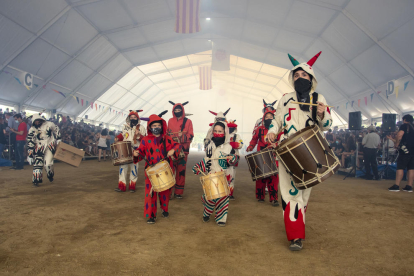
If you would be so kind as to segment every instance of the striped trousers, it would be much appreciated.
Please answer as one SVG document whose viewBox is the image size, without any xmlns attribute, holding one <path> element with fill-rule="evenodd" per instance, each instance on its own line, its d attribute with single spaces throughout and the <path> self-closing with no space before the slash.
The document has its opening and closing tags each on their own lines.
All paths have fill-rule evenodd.
<svg viewBox="0 0 414 276">
<path fill-rule="evenodd" d="M 212 200 L 207 200 L 205 196 L 206 195 L 202 195 L 202 201 L 204 205 L 204 209 L 203 216 L 205 217 L 209 216 L 213 213 L 214 209 L 216 210 L 215 217 L 216 223 L 220 222 L 224 222 L 225 223 L 227 219 L 228 208 L 229 204 L 229 198 L 228 196 Z"/>
</svg>

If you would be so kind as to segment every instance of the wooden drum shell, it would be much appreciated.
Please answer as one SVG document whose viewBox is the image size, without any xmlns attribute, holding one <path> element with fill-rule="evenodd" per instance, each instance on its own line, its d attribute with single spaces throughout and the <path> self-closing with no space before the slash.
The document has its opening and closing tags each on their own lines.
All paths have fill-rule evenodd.
<svg viewBox="0 0 414 276">
<path fill-rule="evenodd" d="M 119 141 L 110 145 L 111 151 L 111 155 L 114 167 L 115 166 L 116 166 L 128 164 L 133 163 L 133 150 L 132 145 L 130 141 Z"/>
</svg>

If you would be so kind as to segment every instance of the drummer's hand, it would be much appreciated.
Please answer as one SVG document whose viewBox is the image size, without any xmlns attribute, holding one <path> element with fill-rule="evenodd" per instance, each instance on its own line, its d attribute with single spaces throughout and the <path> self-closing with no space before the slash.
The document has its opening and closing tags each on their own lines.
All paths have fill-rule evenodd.
<svg viewBox="0 0 414 276">
<path fill-rule="evenodd" d="M 168 152 L 167 157 L 170 157 L 174 155 L 174 151 L 176 150 L 172 149 Z"/>
<path fill-rule="evenodd" d="M 277 143 L 272 143 L 271 142 L 270 147 L 275 148 L 277 147 Z"/>
<path fill-rule="evenodd" d="M 178 133 L 179 138 L 180 137 L 182 136 L 182 132 L 180 130 Z"/>
<path fill-rule="evenodd" d="M 118 138 L 116 138 L 115 137 L 114 142 L 118 142 Z"/>
<path fill-rule="evenodd" d="M 254 148 L 250 146 L 248 147 L 247 147 L 246 151 L 249 152 L 251 152 L 253 149 Z"/>
<path fill-rule="evenodd" d="M 137 157 L 139 156 L 139 151 L 138 150 L 134 150 L 134 156 Z"/>
<path fill-rule="evenodd" d="M 276 134 L 272 133 L 268 133 L 267 135 L 267 139 L 268 139 L 272 142 L 274 142 L 275 141 L 277 137 L 276 138 Z"/>
<path fill-rule="evenodd" d="M 326 107 L 324 103 L 317 101 L 318 106 L 317 107 L 317 114 L 322 120 L 324 117 L 324 113 L 326 109 Z"/>
<path fill-rule="evenodd" d="M 139 135 L 139 128 L 136 128 L 135 131 L 135 135 Z"/>
</svg>

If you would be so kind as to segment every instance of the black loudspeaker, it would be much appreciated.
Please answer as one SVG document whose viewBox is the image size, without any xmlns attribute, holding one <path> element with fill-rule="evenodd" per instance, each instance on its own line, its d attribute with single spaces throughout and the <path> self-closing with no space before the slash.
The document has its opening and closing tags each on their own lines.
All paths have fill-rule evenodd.
<svg viewBox="0 0 414 276">
<path fill-rule="evenodd" d="M 382 130 L 385 131 L 395 131 L 396 127 L 396 114 L 389 114 L 383 113 L 382 116 Z"/>
<path fill-rule="evenodd" d="M 88 119 L 88 115 L 85 115 L 85 119 Z"/>
<path fill-rule="evenodd" d="M 362 120 L 361 111 L 356 111 L 358 112 L 350 112 L 349 115 L 349 130 L 360 130 L 362 125 Z"/>
</svg>

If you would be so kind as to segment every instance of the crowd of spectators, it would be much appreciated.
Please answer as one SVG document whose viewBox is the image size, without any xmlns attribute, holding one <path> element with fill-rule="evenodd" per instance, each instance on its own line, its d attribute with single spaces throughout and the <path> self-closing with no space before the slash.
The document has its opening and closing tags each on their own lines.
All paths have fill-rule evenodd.
<svg viewBox="0 0 414 276">
<path fill-rule="evenodd" d="M 105 161 L 110 153 L 110 144 L 114 143 L 115 136 L 118 134 L 114 131 L 103 128 L 102 125 L 96 126 L 92 124 L 86 123 L 82 120 L 79 122 L 75 122 L 68 116 L 63 116 L 59 114 L 48 119 L 60 128 L 62 142 L 66 143 L 77 148 L 84 150 L 86 156 L 97 156 L 100 162 L 101 156 Z M 25 149 L 27 133 L 31 126 L 31 120 L 26 118 L 26 114 L 7 110 L 6 112 L 0 111 L 0 166 L 11 166 L 10 160 L 15 160 L 16 164 L 12 169 L 21 169 L 26 158 L 26 151 Z"/>
</svg>

